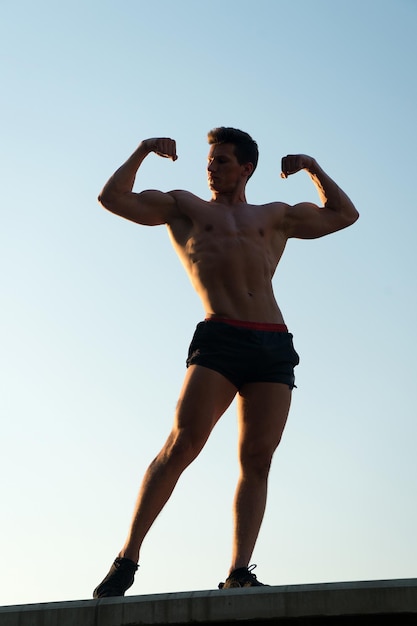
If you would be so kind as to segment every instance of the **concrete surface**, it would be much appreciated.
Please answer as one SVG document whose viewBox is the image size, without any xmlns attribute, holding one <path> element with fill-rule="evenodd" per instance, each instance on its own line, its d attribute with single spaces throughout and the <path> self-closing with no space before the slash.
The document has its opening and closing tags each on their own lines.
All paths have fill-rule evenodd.
<svg viewBox="0 0 417 626">
<path fill-rule="evenodd" d="M 277 624 L 281 626 L 325 626 L 370 625 L 417 626 L 417 579 L 393 580 L 264 587 L 243 589 L 199 591 L 76 601 L 0 607 L 0 626 L 132 626 L 162 624 L 226 624 L 254 622 L 261 624 Z"/>
</svg>

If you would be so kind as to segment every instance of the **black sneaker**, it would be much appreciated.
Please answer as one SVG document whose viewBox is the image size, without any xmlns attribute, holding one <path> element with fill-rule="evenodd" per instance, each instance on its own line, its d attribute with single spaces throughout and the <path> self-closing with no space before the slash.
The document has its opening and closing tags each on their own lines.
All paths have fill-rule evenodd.
<svg viewBox="0 0 417 626">
<path fill-rule="evenodd" d="M 256 568 L 256 565 L 252 565 L 247 568 L 245 567 L 234 569 L 223 584 L 223 582 L 219 583 L 218 588 L 221 589 L 238 588 L 258 586 L 268 586 L 258 581 L 256 575 L 252 573 L 253 569 Z"/>
<path fill-rule="evenodd" d="M 106 576 L 93 592 L 93 598 L 98 598 L 124 596 L 125 591 L 131 587 L 134 581 L 134 575 L 138 568 L 138 565 L 133 561 L 127 558 L 122 558 L 118 557 L 115 560 Z"/>
</svg>

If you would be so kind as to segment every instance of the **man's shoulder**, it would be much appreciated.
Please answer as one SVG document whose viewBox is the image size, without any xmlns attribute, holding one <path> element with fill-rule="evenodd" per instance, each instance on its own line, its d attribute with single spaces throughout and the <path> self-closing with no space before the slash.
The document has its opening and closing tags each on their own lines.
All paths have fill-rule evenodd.
<svg viewBox="0 0 417 626">
<path fill-rule="evenodd" d="M 193 220 L 199 216 L 205 214 L 206 210 L 210 206 L 209 202 L 190 192 L 185 190 L 171 190 L 169 193 L 176 203 L 180 216 L 184 216 Z"/>
<path fill-rule="evenodd" d="M 261 216 L 265 219 L 270 222 L 276 222 L 284 217 L 289 206 L 284 202 L 278 201 L 275 201 L 262 204 L 252 204 L 248 205 L 254 212 Z"/>
<path fill-rule="evenodd" d="M 208 202 L 192 193 L 186 190 L 177 189 L 167 192 L 173 197 L 174 197 L 177 202 L 189 202 L 202 203 L 206 203 Z"/>
<path fill-rule="evenodd" d="M 289 205 L 282 201 L 274 201 L 270 202 L 258 205 L 258 206 L 270 211 L 273 210 L 282 210 L 289 206 Z"/>
</svg>

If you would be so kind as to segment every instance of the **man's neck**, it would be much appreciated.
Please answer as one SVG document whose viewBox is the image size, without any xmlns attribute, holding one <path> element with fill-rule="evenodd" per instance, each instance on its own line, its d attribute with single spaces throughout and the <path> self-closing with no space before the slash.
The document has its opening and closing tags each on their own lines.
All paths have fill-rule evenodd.
<svg viewBox="0 0 417 626">
<path fill-rule="evenodd" d="M 213 192 L 212 195 L 211 202 L 216 203 L 228 205 L 246 204 L 247 202 L 245 192 L 244 190 L 234 191 L 236 192 L 226 193 L 219 193 Z"/>
</svg>

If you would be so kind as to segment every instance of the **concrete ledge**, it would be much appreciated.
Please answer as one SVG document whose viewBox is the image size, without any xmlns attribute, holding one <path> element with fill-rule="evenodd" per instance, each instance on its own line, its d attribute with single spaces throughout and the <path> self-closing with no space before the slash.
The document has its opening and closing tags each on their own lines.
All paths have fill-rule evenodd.
<svg viewBox="0 0 417 626">
<path fill-rule="evenodd" d="M 417 625 L 417 579 L 395 580 L 264 587 L 243 589 L 198 591 L 117 598 L 0 607 L 0 626 L 132 626 L 162 624 L 184 625 L 192 623 L 203 624 L 234 623 L 253 621 L 257 623 L 275 623 L 281 625 L 351 625 Z"/>
</svg>

